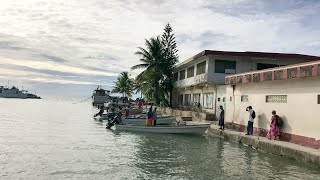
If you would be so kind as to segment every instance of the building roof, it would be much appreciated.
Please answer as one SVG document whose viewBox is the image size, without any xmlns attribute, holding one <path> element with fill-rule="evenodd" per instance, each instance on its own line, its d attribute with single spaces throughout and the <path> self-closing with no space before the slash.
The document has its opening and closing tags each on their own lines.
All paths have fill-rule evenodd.
<svg viewBox="0 0 320 180">
<path fill-rule="evenodd" d="M 320 57 L 319 60 L 310 62 L 296 64 L 285 66 L 261 70 L 242 73 L 230 75 L 226 76 L 225 80 L 225 84 L 230 85 L 240 84 L 245 83 L 252 83 L 265 81 L 282 80 L 291 79 L 295 79 L 320 76 Z"/>
<path fill-rule="evenodd" d="M 299 59 L 312 60 L 316 60 L 320 59 L 320 56 L 315 56 L 299 54 L 281 53 L 261 52 L 255 52 L 247 51 L 243 52 L 227 51 L 206 50 L 205 50 L 201 52 L 183 62 L 182 62 L 175 66 L 178 67 L 179 67 L 184 65 L 200 57 L 207 55 L 214 55 L 229 56 L 248 57 L 264 58 L 277 59 Z"/>
</svg>

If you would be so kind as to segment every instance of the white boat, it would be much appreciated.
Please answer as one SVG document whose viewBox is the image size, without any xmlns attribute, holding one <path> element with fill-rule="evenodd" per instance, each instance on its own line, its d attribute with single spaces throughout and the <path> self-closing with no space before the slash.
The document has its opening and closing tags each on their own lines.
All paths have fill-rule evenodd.
<svg viewBox="0 0 320 180">
<path fill-rule="evenodd" d="M 200 134 L 200 135 L 204 134 L 210 125 L 211 124 L 195 125 L 183 125 L 179 126 L 175 125 L 166 125 L 152 126 L 132 125 L 123 125 L 117 124 L 115 125 L 116 131 L 131 131 L 140 132 L 157 133 L 176 134 Z"/>
<path fill-rule="evenodd" d="M 100 120 L 110 120 L 117 114 L 113 112 L 114 113 L 110 112 L 108 112 L 106 113 L 101 114 L 103 115 L 96 117 Z"/>
<path fill-rule="evenodd" d="M 130 116 L 127 118 L 122 119 L 122 123 L 125 124 L 132 124 L 141 125 L 145 125 L 146 121 L 146 117 L 144 116 L 139 117 L 141 118 L 137 118 L 137 116 L 131 116 L 130 118 Z M 176 118 L 175 116 L 158 116 L 157 119 L 158 117 L 157 121 L 157 125 L 165 125 L 163 124 L 168 125 L 173 124 L 175 122 Z"/>
</svg>

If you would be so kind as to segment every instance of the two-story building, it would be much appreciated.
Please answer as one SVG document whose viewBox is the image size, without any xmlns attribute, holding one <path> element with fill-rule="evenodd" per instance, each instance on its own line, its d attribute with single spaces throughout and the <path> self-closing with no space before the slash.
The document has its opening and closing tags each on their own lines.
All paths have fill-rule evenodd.
<svg viewBox="0 0 320 180">
<path fill-rule="evenodd" d="M 234 74 L 270 68 L 305 62 L 310 61 L 318 60 L 320 57 L 297 54 L 274 53 L 256 52 L 238 52 L 218 51 L 204 50 L 198 54 L 179 64 L 175 68 L 174 77 L 175 79 L 173 97 L 173 104 L 174 108 L 199 108 L 204 112 L 212 114 L 217 114 L 220 105 L 225 106 L 226 98 L 226 89 L 224 84 L 226 75 Z"/>
<path fill-rule="evenodd" d="M 232 124 L 232 128 L 236 129 L 243 132 L 246 128 L 248 119 L 248 114 L 245 110 L 250 104 L 256 113 L 256 117 L 254 121 L 254 131 L 256 135 L 266 136 L 268 130 L 271 122 L 272 111 L 276 110 L 277 114 L 281 117 L 284 123 L 282 129 L 281 140 L 289 141 L 295 143 L 320 149 L 320 123 L 319 119 L 320 113 L 319 109 L 320 105 L 320 61 L 314 61 L 297 64 L 262 70 L 236 74 L 226 76 L 225 82 L 226 86 L 226 97 L 228 97 L 226 103 L 225 120 L 226 124 Z"/>
</svg>

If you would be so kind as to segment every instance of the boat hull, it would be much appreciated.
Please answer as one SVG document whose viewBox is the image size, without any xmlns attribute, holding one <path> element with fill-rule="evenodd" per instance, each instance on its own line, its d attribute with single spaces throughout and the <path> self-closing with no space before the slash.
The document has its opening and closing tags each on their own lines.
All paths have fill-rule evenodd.
<svg viewBox="0 0 320 180">
<path fill-rule="evenodd" d="M 172 134 L 196 134 L 200 135 L 204 134 L 210 125 L 209 124 L 206 124 L 202 125 L 194 125 L 174 126 L 166 125 L 154 126 L 149 126 L 129 125 L 115 125 L 116 131 L 129 131 L 142 132 L 153 133 Z"/>
<path fill-rule="evenodd" d="M 124 124 L 128 124 L 145 125 L 146 123 L 146 118 L 125 118 L 127 119 L 123 119 L 122 122 Z M 162 116 L 158 117 L 157 122 L 158 125 L 164 125 L 162 124 L 168 125 L 173 124 L 176 119 L 174 116 L 160 117 Z"/>
</svg>

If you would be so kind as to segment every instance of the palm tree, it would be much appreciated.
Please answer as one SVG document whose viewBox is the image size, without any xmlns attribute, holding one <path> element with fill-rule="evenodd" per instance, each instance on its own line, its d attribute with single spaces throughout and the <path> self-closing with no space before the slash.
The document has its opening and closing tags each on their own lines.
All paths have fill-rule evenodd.
<svg viewBox="0 0 320 180">
<path fill-rule="evenodd" d="M 136 82 L 138 85 L 139 89 L 146 98 L 149 99 L 155 100 L 156 104 L 158 104 L 162 103 L 167 104 L 166 102 L 165 96 L 166 92 L 161 83 L 162 82 L 158 80 L 163 77 L 162 73 L 159 72 L 154 69 L 150 69 L 145 71 L 144 71 L 143 75 L 139 76 L 136 78 Z"/>
<path fill-rule="evenodd" d="M 128 72 L 122 72 L 118 77 L 116 83 L 115 81 L 115 85 L 112 90 L 112 93 L 120 93 L 124 96 L 127 97 L 131 97 L 134 90 L 134 83 L 133 81 L 129 76 Z"/>
<path fill-rule="evenodd" d="M 161 38 L 158 36 L 149 40 L 145 40 L 146 49 L 139 47 L 137 52 L 135 54 L 139 56 L 142 63 L 134 66 L 131 68 L 132 70 L 140 68 L 144 68 L 144 70 L 137 76 L 136 80 L 139 84 L 139 88 L 142 93 L 147 97 L 155 99 L 157 104 L 161 102 L 167 104 L 169 103 L 165 97 L 169 97 L 170 107 L 172 106 L 173 79 L 174 75 L 173 72 L 174 66 L 178 61 L 178 52 L 174 34 L 172 33 L 173 31 L 169 23 L 165 27 L 164 32 Z"/>
<path fill-rule="evenodd" d="M 162 45 L 161 40 L 159 36 L 155 37 L 157 38 L 152 38 L 149 40 L 146 39 L 145 41 L 146 49 L 142 48 L 143 47 L 138 47 L 139 51 L 135 52 L 136 55 L 140 56 L 140 61 L 143 63 L 134 66 L 130 68 L 133 70 L 141 68 L 145 68 L 145 70 L 141 73 L 138 76 L 138 77 L 142 75 L 144 72 L 150 69 L 160 70 L 161 68 L 160 66 L 163 62 L 164 54 L 164 50 Z"/>
<path fill-rule="evenodd" d="M 154 99 L 158 105 L 163 99 L 165 91 L 163 89 L 160 83 L 164 80 L 164 76 L 163 71 L 165 69 L 164 52 L 163 45 L 159 36 L 145 41 L 146 49 L 139 47 L 139 49 L 135 54 L 139 56 L 142 63 L 134 66 L 131 68 L 132 70 L 142 68 L 146 69 L 137 76 L 136 80 L 139 84 L 142 93 L 149 99 Z"/>
</svg>

